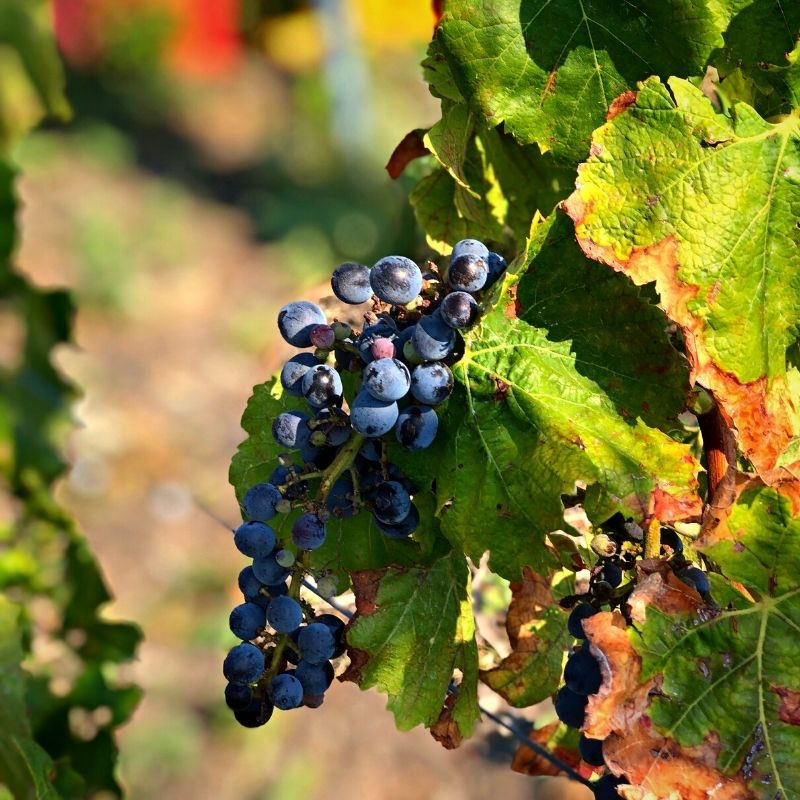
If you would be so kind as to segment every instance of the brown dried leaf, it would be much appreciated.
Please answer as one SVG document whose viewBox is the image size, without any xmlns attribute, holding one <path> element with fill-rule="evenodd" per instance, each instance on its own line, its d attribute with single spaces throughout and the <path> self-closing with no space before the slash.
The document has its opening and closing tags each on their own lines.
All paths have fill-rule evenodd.
<svg viewBox="0 0 800 800">
<path fill-rule="evenodd" d="M 711 737 L 697 747 L 683 748 L 674 741 L 655 732 L 648 718 L 642 717 L 626 736 L 611 735 L 604 744 L 604 755 L 611 770 L 618 775 L 625 775 L 627 780 L 638 788 L 644 797 L 651 797 L 660 800 L 677 797 L 681 800 L 748 800 L 753 797 L 741 776 L 727 777 L 716 769 L 720 743 Z M 627 797 L 637 797 L 628 792 Z"/>
<path fill-rule="evenodd" d="M 385 168 L 392 179 L 396 179 L 400 176 L 411 161 L 430 154 L 423 141 L 425 133 L 424 129 L 415 129 L 406 134 L 393 151 Z"/>
<path fill-rule="evenodd" d="M 461 744 L 464 738 L 459 725 L 453 718 L 453 711 L 457 698 L 456 693 L 449 693 L 446 700 L 440 716 L 430 729 L 431 736 L 445 748 L 449 750 L 458 748 Z"/>
<path fill-rule="evenodd" d="M 666 613 L 673 614 L 694 612 L 703 605 L 703 600 L 695 589 L 682 582 L 674 573 L 667 563 L 659 558 L 640 561 L 637 566 L 637 585 L 627 601 L 628 610 L 631 617 L 635 622 L 644 623 L 647 608 L 652 605 Z"/>
</svg>

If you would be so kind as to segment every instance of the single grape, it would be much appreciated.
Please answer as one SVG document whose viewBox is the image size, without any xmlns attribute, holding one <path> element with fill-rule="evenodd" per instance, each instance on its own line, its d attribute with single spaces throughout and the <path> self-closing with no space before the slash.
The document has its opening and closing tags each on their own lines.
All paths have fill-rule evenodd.
<svg viewBox="0 0 800 800">
<path fill-rule="evenodd" d="M 606 765 L 603 756 L 603 740 L 592 739 L 587 737 L 585 734 L 581 734 L 579 741 L 579 752 L 583 761 L 590 765 L 600 767 Z"/>
<path fill-rule="evenodd" d="M 344 519 L 353 517 L 358 511 L 353 499 L 354 491 L 354 486 L 351 479 L 345 476 L 336 480 L 326 498 L 326 507 L 334 517 Z"/>
<path fill-rule="evenodd" d="M 395 481 L 384 481 L 375 488 L 371 495 L 374 516 L 380 521 L 389 525 L 394 525 L 399 523 L 407 517 L 411 508 L 411 499 L 407 490 L 399 483 Z"/>
<path fill-rule="evenodd" d="M 706 573 L 694 566 L 690 566 L 683 569 L 677 573 L 677 577 L 686 584 L 696 589 L 701 596 L 710 593 L 710 582 Z"/>
<path fill-rule="evenodd" d="M 349 415 L 340 409 L 322 409 L 317 412 L 315 417 L 314 432 L 322 432 L 325 437 L 325 444 L 332 447 L 338 447 L 344 444 L 350 438 L 351 430 Z"/>
<path fill-rule="evenodd" d="M 368 302 L 372 295 L 372 289 L 370 283 L 370 271 L 367 266 L 352 262 L 346 262 L 337 267 L 332 274 L 331 287 L 336 297 L 344 303 L 356 305 Z"/>
<path fill-rule="evenodd" d="M 366 439 L 359 450 L 359 456 L 370 462 L 378 462 L 382 455 L 382 445 L 380 439 Z"/>
<path fill-rule="evenodd" d="M 620 800 L 620 796 L 617 790 L 618 785 L 628 783 L 625 777 L 617 777 L 610 773 L 604 775 L 591 786 L 594 792 L 595 800 Z"/>
<path fill-rule="evenodd" d="M 268 688 L 268 693 L 271 701 L 275 707 L 281 710 L 288 710 L 302 706 L 303 701 L 303 688 L 301 682 L 292 674 L 287 672 L 276 675 L 272 680 Z"/>
<path fill-rule="evenodd" d="M 231 612 L 229 619 L 229 626 L 232 632 L 239 638 L 243 640 L 250 640 L 255 639 L 258 635 L 258 631 L 264 628 L 266 623 L 266 613 L 265 608 L 258 604 L 246 602 L 235 607 Z"/>
<path fill-rule="evenodd" d="M 412 502 L 408 515 L 398 523 L 394 524 L 388 524 L 383 522 L 373 515 L 375 524 L 382 534 L 389 538 L 398 539 L 402 539 L 406 538 L 414 532 L 418 526 L 420 521 L 420 516 L 417 508 Z"/>
<path fill-rule="evenodd" d="M 351 425 L 357 433 L 371 437 L 381 436 L 391 430 L 398 418 L 398 407 L 396 401 L 388 402 L 377 400 L 367 391 L 363 389 L 356 396 L 350 408 Z"/>
<path fill-rule="evenodd" d="M 330 686 L 334 677 L 334 671 L 332 665 L 328 662 L 321 664 L 313 664 L 301 659 L 297 665 L 295 672 L 295 677 L 300 681 L 305 695 L 322 695 Z"/>
<path fill-rule="evenodd" d="M 584 643 L 584 646 L 568 658 L 564 671 L 564 680 L 567 687 L 577 694 L 587 695 L 596 693 L 602 684 L 602 677 L 599 664 L 590 651 L 588 645 Z"/>
<path fill-rule="evenodd" d="M 365 364 L 370 363 L 373 359 L 372 350 L 372 346 L 378 339 L 387 339 L 393 342 L 397 337 L 397 324 L 389 317 L 381 316 L 373 323 L 364 327 L 363 331 L 356 341 L 356 345 L 358 349 L 362 359 Z"/>
<path fill-rule="evenodd" d="M 448 399 L 453 390 L 454 380 L 452 372 L 447 365 L 437 362 L 428 362 L 415 367 L 411 375 L 411 392 L 415 399 L 421 403 L 432 406 L 437 405 Z"/>
<path fill-rule="evenodd" d="M 278 565 L 288 569 L 293 566 L 295 562 L 295 555 L 290 550 L 282 549 L 275 552 L 275 560 Z"/>
<path fill-rule="evenodd" d="M 282 337 L 290 344 L 296 347 L 302 348 L 312 346 L 310 337 L 311 331 L 315 326 L 327 324 L 324 312 L 316 304 L 305 301 L 296 301 L 288 304 L 281 309 L 278 315 L 278 327 Z"/>
<path fill-rule="evenodd" d="M 287 596 L 281 596 L 273 599 L 270 604 L 267 610 L 267 620 L 271 627 L 278 633 L 291 633 L 301 626 L 303 618 L 302 608 L 296 600 Z"/>
<path fill-rule="evenodd" d="M 412 365 L 422 364 L 425 360 L 417 351 L 414 346 L 413 337 L 415 331 L 416 331 L 417 326 L 416 324 L 411 327 L 411 335 L 405 340 L 401 350 L 402 356 L 406 363 Z"/>
<path fill-rule="evenodd" d="M 619 565 L 609 561 L 604 562 L 601 570 L 597 577 L 597 580 L 607 583 L 612 587 L 616 587 L 621 584 L 623 577 L 623 572 Z"/>
<path fill-rule="evenodd" d="M 265 608 L 269 605 L 270 598 L 261 592 L 262 589 L 266 589 L 266 585 L 259 581 L 254 572 L 252 566 L 247 566 L 239 572 L 238 585 L 246 602 L 255 603 Z"/>
<path fill-rule="evenodd" d="M 438 427 L 438 418 L 435 411 L 431 407 L 414 405 L 406 408 L 399 414 L 395 430 L 397 439 L 407 449 L 414 451 L 427 448 L 434 440 Z"/>
<path fill-rule="evenodd" d="M 327 532 L 325 522 L 316 514 L 310 513 L 306 513 L 297 518 L 293 524 L 291 534 L 293 542 L 299 549 L 306 550 L 317 550 L 324 542 Z"/>
<path fill-rule="evenodd" d="M 331 326 L 334 332 L 334 335 L 337 341 L 344 341 L 350 338 L 353 333 L 352 327 L 347 323 L 339 321 L 335 321 Z"/>
<path fill-rule="evenodd" d="M 237 549 L 245 555 L 252 558 L 263 558 L 268 556 L 274 548 L 276 543 L 276 537 L 271 527 L 261 522 L 246 522 L 239 526 L 234 533 L 234 543 Z"/>
<path fill-rule="evenodd" d="M 299 449 L 308 443 L 310 432 L 307 424 L 309 416 L 299 411 L 287 411 L 279 414 L 272 423 L 272 432 L 274 440 L 283 447 L 290 449 Z"/>
<path fill-rule="evenodd" d="M 230 683 L 241 684 L 254 684 L 265 670 L 265 658 L 263 652 L 253 644 L 247 643 L 242 643 L 231 649 L 224 660 L 223 667 L 223 674 Z"/>
<path fill-rule="evenodd" d="M 298 499 L 304 495 L 307 489 L 307 483 L 303 481 L 297 480 L 297 476 L 290 467 L 284 465 L 280 465 L 273 470 L 268 481 L 277 487 L 283 487 L 284 496 L 289 500 L 294 500 Z M 278 503 L 276 503 L 276 510 L 278 510 Z"/>
<path fill-rule="evenodd" d="M 458 291 L 453 291 L 445 297 L 440 307 L 442 319 L 449 327 L 460 330 L 466 329 L 472 326 L 478 318 L 479 309 L 476 301 L 468 292 Z"/>
<path fill-rule="evenodd" d="M 381 301 L 395 305 L 406 305 L 417 297 L 422 287 L 422 274 L 417 264 L 407 258 L 400 256 L 388 256 L 379 260 L 369 273 L 371 288 Z"/>
<path fill-rule="evenodd" d="M 310 353 L 300 353 L 295 355 L 285 363 L 281 371 L 280 377 L 280 381 L 283 388 L 287 393 L 293 396 L 302 396 L 302 392 L 301 385 L 303 377 L 308 370 L 319 363 L 317 359 Z"/>
<path fill-rule="evenodd" d="M 399 400 L 407 394 L 411 385 L 411 376 L 407 367 L 402 361 L 392 358 L 383 358 L 373 361 L 364 369 L 363 380 L 363 388 L 367 391 L 377 400 L 387 402 Z"/>
<path fill-rule="evenodd" d="M 455 244 L 451 253 L 451 261 L 452 261 L 463 255 L 469 254 L 477 256 L 484 259 L 488 259 L 489 255 L 489 251 L 486 245 L 478 240 L 474 239 L 464 239 L 459 241 Z"/>
<path fill-rule="evenodd" d="M 504 273 L 508 267 L 506 260 L 500 255 L 494 252 L 490 252 L 487 259 L 488 275 L 486 287 L 493 285 Z"/>
<path fill-rule="evenodd" d="M 265 697 L 256 697 L 254 696 L 251 701 L 245 708 L 234 710 L 234 716 L 238 723 L 245 727 L 252 728 L 258 727 L 266 724 L 272 716 L 273 710 L 273 704 Z"/>
<path fill-rule="evenodd" d="M 251 687 L 242 684 L 228 683 L 225 688 L 224 694 L 226 705 L 232 710 L 240 710 L 246 708 L 251 702 L 253 698 L 253 692 Z"/>
<path fill-rule="evenodd" d="M 396 354 L 396 348 L 394 342 L 390 339 L 378 337 L 371 344 L 370 352 L 373 359 L 377 360 L 387 358 L 394 358 Z"/>
<path fill-rule="evenodd" d="M 277 514 L 276 505 L 283 497 L 276 487 L 269 483 L 259 483 L 250 488 L 243 498 L 242 506 L 245 517 L 254 521 L 267 522 Z"/>
<path fill-rule="evenodd" d="M 457 291 L 476 292 L 483 288 L 487 281 L 489 274 L 487 258 L 470 253 L 464 253 L 451 260 L 447 272 L 447 279 L 450 286 Z"/>
<path fill-rule="evenodd" d="M 421 318 L 415 327 L 411 342 L 416 353 L 425 361 L 438 361 L 444 359 L 454 350 L 456 341 L 456 332 L 444 322 L 438 311 L 431 315 Z"/>
<path fill-rule="evenodd" d="M 579 729 L 583 724 L 585 716 L 585 709 L 588 702 L 588 696 L 574 693 L 568 687 L 564 686 L 558 692 L 554 700 L 554 705 L 557 716 L 563 723 L 569 727 Z"/>
<path fill-rule="evenodd" d="M 671 555 L 680 555 L 683 551 L 683 543 L 680 537 L 675 530 L 661 526 L 660 533 L 660 542 L 662 550 L 666 556 L 670 553 L 664 548 L 668 548 L 672 551 Z"/>
<path fill-rule="evenodd" d="M 313 664 L 322 664 L 332 657 L 335 647 L 334 637 L 328 626 L 315 622 L 300 629 L 298 643 L 302 659 Z"/>
<path fill-rule="evenodd" d="M 310 335 L 311 344 L 316 348 L 322 350 L 329 350 L 334 347 L 335 339 L 335 334 L 333 328 L 329 325 L 317 325 L 311 330 Z"/>
<path fill-rule="evenodd" d="M 325 364 L 318 364 L 305 374 L 302 381 L 303 396 L 312 408 L 320 409 L 338 402 L 343 393 L 343 385 L 339 373 L 332 367 Z"/>
<path fill-rule="evenodd" d="M 270 586 L 275 585 L 286 579 L 289 573 L 288 569 L 279 565 L 276 560 L 274 553 L 265 557 L 254 559 L 252 566 L 253 572 L 256 578 L 262 583 Z"/>
<path fill-rule="evenodd" d="M 322 597 L 327 598 L 333 598 L 337 594 L 338 582 L 334 575 L 327 575 L 318 579 L 317 584 L 317 590 Z"/>
<path fill-rule="evenodd" d="M 584 620 L 599 613 L 597 609 L 587 602 L 583 601 L 573 608 L 569 616 L 567 624 L 569 632 L 572 636 L 578 639 L 585 639 L 586 637 L 582 624 Z"/>
</svg>

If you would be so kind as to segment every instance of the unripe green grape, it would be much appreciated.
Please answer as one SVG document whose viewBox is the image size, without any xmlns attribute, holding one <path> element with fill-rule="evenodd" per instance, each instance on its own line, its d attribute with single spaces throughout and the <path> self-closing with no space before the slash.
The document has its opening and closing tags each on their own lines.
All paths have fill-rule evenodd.
<svg viewBox="0 0 800 800">
<path fill-rule="evenodd" d="M 331 575 L 327 575 L 320 578 L 317 582 L 317 590 L 323 597 L 327 598 L 334 597 L 337 592 L 337 581 L 335 577 Z"/>
<path fill-rule="evenodd" d="M 601 533 L 594 536 L 591 543 L 591 549 L 600 557 L 606 557 L 613 556 L 617 551 L 617 544 L 611 537 L 603 533 Z"/>
<path fill-rule="evenodd" d="M 281 549 L 275 555 L 275 561 L 281 566 L 287 568 L 291 567 L 295 562 L 295 556 L 290 550 Z"/>
<path fill-rule="evenodd" d="M 275 504 L 276 511 L 281 514 L 288 514 L 292 509 L 291 503 L 287 498 L 283 498 Z"/>
<path fill-rule="evenodd" d="M 341 341 L 349 338 L 352 334 L 352 327 L 346 323 L 335 321 L 332 326 L 336 340 Z"/>
</svg>

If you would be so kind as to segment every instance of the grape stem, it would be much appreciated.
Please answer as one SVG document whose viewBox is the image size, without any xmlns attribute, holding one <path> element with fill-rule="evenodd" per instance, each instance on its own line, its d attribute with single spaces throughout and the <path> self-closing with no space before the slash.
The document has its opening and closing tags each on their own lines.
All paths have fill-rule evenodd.
<svg viewBox="0 0 800 800">
<path fill-rule="evenodd" d="M 358 434 L 354 434 L 350 439 L 341 449 L 334 460 L 327 469 L 323 472 L 317 499 L 317 503 L 323 503 L 327 497 L 333 485 L 342 474 L 351 467 L 359 450 L 365 439 L 364 435 Z"/>
</svg>

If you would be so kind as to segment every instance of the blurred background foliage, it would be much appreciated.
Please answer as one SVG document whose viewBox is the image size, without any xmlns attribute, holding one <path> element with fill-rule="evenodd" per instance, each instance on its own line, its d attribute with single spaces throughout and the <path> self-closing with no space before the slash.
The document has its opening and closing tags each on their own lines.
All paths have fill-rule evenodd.
<svg viewBox="0 0 800 800">
<path fill-rule="evenodd" d="M 60 402 L 42 410 L 35 433 L 65 442 L 69 421 L 79 427 L 65 445 L 71 468 L 55 495 L 85 532 L 117 600 L 110 606 L 80 534 L 46 489 L 63 468 L 55 448 L 37 464 L 39 482 L 23 484 L 18 464 L 0 450 L 4 474 L 17 497 L 1 504 L 3 586 L 14 586 L 30 641 L 38 641 L 24 667 L 42 678 L 31 694 L 38 740 L 57 758 L 66 753 L 87 774 L 113 750 L 111 730 L 133 713 L 121 736 L 120 782 L 131 798 L 323 798 L 333 791 L 368 799 L 530 797 L 530 781 L 507 770 L 515 745 L 498 733 L 485 730 L 455 753 L 443 753 L 424 731 L 396 734 L 382 697 L 347 684 L 335 687 L 323 710 L 282 715 L 255 733 L 237 728 L 222 702 L 221 658 L 234 639 L 226 626 L 241 562 L 224 527 L 234 524 L 238 508 L 226 479 L 229 460 L 242 436 L 238 421 L 253 384 L 263 381 L 281 361 L 284 346 L 274 340 L 273 315 L 289 299 L 320 297 L 332 267 L 349 258 L 369 263 L 390 252 L 430 258 L 406 198 L 427 163 L 416 161 L 393 183 L 382 167 L 406 131 L 435 123 L 440 110 L 425 88 L 419 66 L 435 21 L 429 0 L 52 0 L 0 0 L 0 147 L 11 151 L 21 172 L 16 295 L 28 298 L 16 317 L 0 302 L 3 378 L 8 387 L 26 385 L 15 359 L 29 342 L 41 376 L 53 384 Z M 42 76 L 59 69 L 54 51 L 26 46 L 53 28 L 66 68 L 66 102 Z M 87 784 L 61 783 L 63 796 L 109 797 L 117 791 L 113 775 L 101 774 Z M 79 308 L 70 347 L 71 299 L 60 287 L 70 288 Z M 145 635 L 132 662 L 136 632 L 122 621 L 135 620 Z M 79 587 L 87 603 L 64 599 L 64 586 Z M 84 392 L 68 419 L 63 404 L 76 398 L 73 380 Z M 5 262 L 14 243 L 10 231 L 0 230 Z M 72 611 L 72 622 L 54 615 L 54 599 Z M 47 111 L 48 119 L 35 133 L 19 139 Z M 76 671 L 76 654 L 95 666 Z M 14 415 L 0 404 L 0 425 Z M 42 569 L 40 553 L 49 552 L 51 567 Z M 31 395 L 15 394 L 18 411 Z"/>
</svg>

